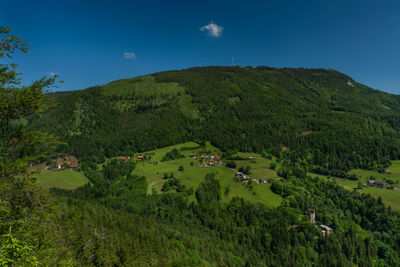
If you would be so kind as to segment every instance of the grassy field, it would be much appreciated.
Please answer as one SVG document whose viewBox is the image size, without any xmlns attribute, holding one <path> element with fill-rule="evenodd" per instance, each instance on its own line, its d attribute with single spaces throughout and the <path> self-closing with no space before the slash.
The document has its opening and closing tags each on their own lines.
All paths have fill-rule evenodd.
<svg viewBox="0 0 400 267">
<path fill-rule="evenodd" d="M 38 184 L 43 188 L 47 189 L 55 187 L 64 189 L 68 189 L 72 190 L 87 183 L 88 179 L 84 176 L 83 172 L 74 171 L 72 170 L 56 171 L 52 171 L 42 170 L 38 176 Z"/>
<path fill-rule="evenodd" d="M 182 92 L 185 90 L 176 83 L 156 83 L 153 76 L 142 76 L 129 79 L 118 80 L 110 83 L 103 86 L 103 90 L 105 95 L 123 95 L 135 93 L 135 95 L 143 97 L 151 95 L 166 94 L 177 94 L 178 92 Z"/>
<path fill-rule="evenodd" d="M 264 184 L 258 185 L 253 182 L 251 186 L 241 182 L 235 182 L 234 179 L 235 170 L 230 169 L 223 166 L 214 166 L 200 167 L 196 166 L 202 160 L 189 158 L 190 155 L 197 154 L 201 151 L 205 151 L 215 154 L 222 155 L 221 151 L 207 142 L 205 147 L 200 147 L 197 143 L 191 142 L 185 143 L 145 152 L 152 157 L 151 161 L 142 161 L 138 160 L 136 167 L 133 173 L 140 176 L 145 176 L 149 185 L 147 190 L 148 194 L 152 194 L 153 190 L 160 193 L 163 185 L 167 180 L 163 178 L 165 173 L 169 174 L 173 173 L 174 177 L 178 177 L 186 187 L 196 189 L 208 173 L 214 173 L 216 178 L 220 182 L 222 190 L 223 201 L 228 201 L 232 198 L 238 196 L 254 203 L 261 203 L 270 207 L 275 207 L 280 205 L 282 198 L 270 191 L 270 184 Z M 46 189 L 54 187 L 66 189 L 74 189 L 85 184 L 88 180 L 83 173 L 71 170 L 57 171 L 57 172 L 42 170 L 38 176 L 38 184 L 42 187 Z M 334 180 L 340 185 L 349 190 L 353 190 L 358 187 L 360 181 L 364 184 L 373 176 L 377 180 L 385 180 L 390 179 L 395 182 L 400 180 L 400 161 L 393 161 L 391 167 L 389 167 L 385 173 L 358 169 L 350 171 L 351 174 L 355 173 L 359 179 L 358 181 L 336 178 L 329 178 Z M 251 173 L 249 176 L 251 180 L 265 178 L 269 180 L 278 177 L 275 171 L 268 168 L 270 164 L 273 160 L 266 159 L 255 153 L 246 153 L 240 152 L 236 154 L 244 160 L 235 160 L 237 168 L 251 166 Z M 381 197 L 384 203 L 392 207 L 393 209 L 400 210 L 400 190 L 393 190 L 375 187 L 364 187 L 357 190 L 361 193 L 368 193 L 375 197 Z M 186 157 L 180 159 L 164 162 L 161 161 L 165 154 L 175 148 Z M 329 179 L 325 176 L 310 173 L 313 176 L 317 176 L 323 179 Z M 184 167 L 184 171 L 177 171 L 180 166 Z M 227 187 L 229 188 L 229 194 L 224 194 Z"/>
<path fill-rule="evenodd" d="M 235 182 L 234 177 L 235 171 L 231 169 L 221 166 L 215 166 L 199 167 L 195 165 L 201 162 L 199 159 L 190 159 L 189 155 L 196 154 L 200 151 L 209 151 L 213 154 L 221 155 L 221 151 L 207 143 L 205 148 L 200 148 L 198 144 L 191 142 L 176 145 L 147 152 L 147 154 L 152 154 L 152 159 L 150 162 L 146 161 L 138 161 L 135 169 L 133 173 L 141 176 L 145 176 L 149 184 L 148 193 L 151 194 L 153 190 L 160 192 L 163 185 L 167 180 L 163 179 L 164 173 L 173 173 L 174 177 L 178 177 L 186 187 L 196 189 L 200 183 L 204 181 L 206 174 L 213 172 L 221 184 L 223 200 L 227 201 L 236 196 L 242 197 L 248 201 L 262 203 L 270 207 L 280 206 L 281 201 L 281 197 L 271 192 L 269 184 L 256 185 L 254 182 L 252 186 L 248 186 L 240 182 Z M 271 178 L 276 177 L 276 173 L 268 168 L 270 161 L 261 157 L 256 154 L 249 154 L 241 153 L 240 156 L 245 157 L 253 156 L 257 158 L 237 161 L 238 166 L 251 166 L 253 173 L 249 176 L 252 178 Z M 175 148 L 178 149 L 186 157 L 166 162 L 160 162 L 165 153 Z M 184 172 L 178 171 L 179 166 L 184 166 Z M 224 193 L 227 187 L 230 188 L 228 196 Z"/>
<path fill-rule="evenodd" d="M 392 166 L 387 169 L 386 173 L 381 173 L 374 171 L 372 171 L 357 169 L 350 171 L 351 174 L 356 173 L 360 180 L 352 180 L 337 178 L 330 178 L 331 180 L 333 179 L 340 185 L 349 190 L 353 190 L 358 187 L 358 183 L 361 181 L 364 185 L 368 179 L 369 180 L 371 176 L 375 177 L 375 180 L 379 180 L 390 179 L 394 181 L 400 180 L 400 161 L 393 161 Z M 376 187 L 364 187 L 356 190 L 361 193 L 366 193 L 370 194 L 376 198 L 380 196 L 385 204 L 396 210 L 400 210 L 400 190 L 396 189 L 394 190 Z M 327 179 L 327 177 L 322 175 L 310 174 L 313 176 L 317 176 L 324 179 Z"/>
<path fill-rule="evenodd" d="M 247 160 L 236 160 L 237 168 L 249 166 L 251 167 L 251 172 L 250 177 L 258 179 L 263 178 L 274 178 L 278 177 L 275 171 L 270 169 L 269 170 L 270 163 L 274 161 L 275 160 L 270 160 L 262 157 L 258 154 L 254 153 L 246 153 L 240 152 L 236 154 L 241 158 L 245 158 Z"/>
<path fill-rule="evenodd" d="M 213 166 L 201 167 L 195 166 L 201 162 L 201 159 L 191 159 L 190 155 L 206 152 L 210 154 L 217 154 L 221 156 L 221 151 L 207 142 L 205 147 L 200 147 L 199 144 L 192 142 L 185 143 L 146 152 L 146 154 L 151 156 L 151 160 L 147 161 L 137 160 L 135 169 L 132 173 L 141 176 L 145 176 L 149 185 L 147 190 L 148 194 L 152 194 L 153 190 L 160 193 L 163 185 L 167 180 L 163 178 L 165 173 L 169 174 L 173 173 L 174 177 L 178 177 L 186 187 L 196 189 L 208 173 L 214 173 L 221 185 L 222 195 L 223 201 L 228 201 L 232 198 L 238 196 L 254 203 L 261 203 L 271 207 L 279 206 L 282 200 L 280 196 L 273 193 L 270 189 L 270 184 L 263 184 L 257 185 L 254 181 L 250 185 L 240 182 L 235 182 L 234 178 L 235 170 L 230 169 L 223 166 Z M 47 189 L 54 187 L 66 189 L 74 189 L 87 183 L 88 179 L 84 176 L 83 172 L 79 172 L 71 170 L 57 171 L 49 171 L 42 169 L 38 176 L 38 184 L 42 187 Z M 239 153 L 237 154 L 245 160 L 236 160 L 237 168 L 250 166 L 251 170 L 250 179 L 268 178 L 269 179 L 277 177 L 276 172 L 268 168 L 271 161 L 253 153 Z M 160 162 L 165 154 L 175 148 L 186 157 L 165 162 Z M 180 166 L 184 167 L 184 171 L 177 171 Z M 227 186 L 229 189 L 229 193 L 225 194 Z M 194 201 L 194 195 L 190 196 Z"/>
</svg>

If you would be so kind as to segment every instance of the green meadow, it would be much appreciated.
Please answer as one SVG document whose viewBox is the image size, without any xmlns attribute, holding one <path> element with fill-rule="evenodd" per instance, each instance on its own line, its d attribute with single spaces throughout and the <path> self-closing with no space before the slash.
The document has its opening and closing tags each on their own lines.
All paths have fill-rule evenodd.
<svg viewBox="0 0 400 267">
<path fill-rule="evenodd" d="M 275 161 L 274 160 L 270 160 L 262 157 L 258 154 L 254 153 L 248 153 L 241 152 L 237 153 L 237 157 L 238 156 L 245 159 L 246 160 L 236 160 L 237 168 L 238 170 L 240 167 L 244 167 L 250 166 L 251 168 L 251 172 L 250 177 L 253 179 L 267 178 L 265 179 L 273 178 L 277 178 L 278 176 L 274 170 L 269 169 L 270 163 Z"/>
<path fill-rule="evenodd" d="M 389 179 L 395 182 L 398 180 L 400 183 L 400 161 L 392 161 L 392 165 L 388 168 L 386 170 L 384 173 L 380 173 L 375 171 L 373 171 L 358 169 L 352 170 L 348 173 L 353 174 L 355 174 L 360 178 L 363 180 L 368 180 L 371 176 L 375 177 L 376 180 L 380 180 Z"/>
<path fill-rule="evenodd" d="M 148 195 L 155 191 L 160 193 L 163 185 L 167 180 L 163 178 L 165 173 L 169 174 L 173 172 L 173 176 L 178 178 L 186 187 L 196 189 L 208 173 L 214 173 L 216 178 L 221 184 L 223 200 L 228 201 L 234 197 L 241 197 L 254 203 L 261 203 L 271 207 L 279 206 L 281 202 L 281 197 L 271 192 L 269 184 L 262 184 L 258 185 L 254 182 L 247 184 L 240 182 L 235 182 L 234 177 L 235 171 L 223 166 L 211 166 L 203 167 L 195 166 L 202 161 L 199 159 L 193 159 L 188 156 L 199 153 L 201 151 L 209 151 L 213 154 L 221 155 L 221 151 L 207 142 L 204 148 L 193 142 L 186 143 L 172 146 L 146 152 L 146 154 L 152 155 L 151 161 L 142 161 L 138 160 L 136 167 L 133 173 L 140 176 L 145 176 L 148 182 Z M 252 159 L 240 160 L 236 161 L 238 166 L 250 166 L 252 171 L 250 175 L 251 179 L 268 178 L 272 178 L 277 177 L 276 173 L 268 168 L 270 161 L 257 154 L 240 153 L 240 157 L 256 157 Z M 186 157 L 165 162 L 160 162 L 166 153 L 175 148 L 182 154 Z M 184 171 L 178 171 L 179 166 L 183 166 Z"/>
<path fill-rule="evenodd" d="M 177 94 L 178 92 L 182 92 L 185 90 L 179 84 L 175 82 L 169 83 L 159 83 L 155 82 L 155 78 L 152 76 L 142 76 L 138 77 L 127 79 L 118 80 L 107 84 L 103 86 L 103 91 L 105 95 L 125 95 L 134 93 L 137 96 L 145 97 L 150 95 L 167 94 Z"/>
<path fill-rule="evenodd" d="M 257 185 L 253 180 L 250 184 L 234 181 L 235 170 L 227 168 L 223 166 L 213 166 L 201 167 L 196 165 L 202 162 L 202 159 L 193 159 L 189 156 L 203 152 L 221 155 L 221 151 L 207 142 L 205 147 L 200 147 L 196 142 L 188 142 L 182 144 L 161 148 L 143 153 L 151 156 L 151 160 L 137 160 L 135 169 L 132 174 L 146 177 L 148 184 L 148 194 L 152 194 L 153 192 L 162 193 L 161 188 L 168 179 L 164 179 L 164 172 L 179 179 L 188 188 L 192 188 L 196 190 L 200 183 L 204 181 L 205 176 L 209 173 L 214 173 L 216 178 L 221 183 L 222 197 L 223 201 L 228 201 L 234 197 L 241 197 L 254 203 L 261 203 L 271 207 L 279 206 L 282 200 L 280 196 L 273 193 L 270 189 L 270 184 L 263 184 Z M 48 189 L 54 187 L 72 190 L 87 183 L 88 179 L 84 176 L 83 172 L 71 170 L 53 171 L 42 170 L 38 176 L 38 184 L 43 188 Z M 244 160 L 236 160 L 237 168 L 250 166 L 251 170 L 250 179 L 256 179 L 265 178 L 269 179 L 277 177 L 276 172 L 268 168 L 272 160 L 266 159 L 255 153 L 237 153 Z M 178 159 L 164 162 L 161 161 L 165 154 L 173 149 L 177 149 L 186 157 Z M 178 170 L 180 166 L 183 166 L 183 171 Z M 194 200 L 194 194 L 190 197 Z"/>
<path fill-rule="evenodd" d="M 179 179 L 188 188 L 196 189 L 208 173 L 214 173 L 221 185 L 223 200 L 228 201 L 234 197 L 241 197 L 254 203 L 261 203 L 270 207 L 274 207 L 279 206 L 282 200 L 280 196 L 273 193 L 270 189 L 270 183 L 257 185 L 252 179 L 258 180 L 262 178 L 269 180 L 279 177 L 274 170 L 269 169 L 270 163 L 274 161 L 261 157 L 260 154 L 239 152 L 234 156 L 239 156 L 242 160 L 235 160 L 237 166 L 235 170 L 227 168 L 223 166 L 213 166 L 201 167 L 196 165 L 203 161 L 200 159 L 192 159 L 190 156 L 204 151 L 221 156 L 221 151 L 207 142 L 205 147 L 200 147 L 196 142 L 188 142 L 181 144 L 175 145 L 154 150 L 143 153 L 151 156 L 151 160 L 137 160 L 135 169 L 132 173 L 141 176 L 145 176 L 148 182 L 148 188 L 147 193 L 152 194 L 153 192 L 162 193 L 161 188 L 168 179 L 164 179 L 164 174 L 166 173 Z M 375 197 L 381 197 L 384 203 L 396 210 L 400 210 L 400 190 L 397 189 L 393 190 L 376 187 L 363 187 L 359 190 L 358 186 L 360 181 L 364 184 L 373 176 L 377 180 L 385 180 L 389 179 L 395 182 L 400 180 L 400 161 L 393 161 L 391 166 L 383 173 L 372 171 L 359 169 L 351 170 L 349 174 L 356 174 L 359 180 L 352 180 L 337 178 L 329 178 L 323 175 L 310 174 L 325 179 L 332 179 L 345 188 L 349 190 L 357 189 L 361 193 L 368 193 Z M 87 183 L 88 179 L 84 176 L 83 172 L 79 172 L 71 170 L 55 171 L 42 170 L 38 176 L 38 184 L 43 188 L 48 189 L 54 187 L 72 190 Z M 247 166 L 251 166 L 251 173 L 249 176 L 253 182 L 249 184 L 234 181 L 234 177 L 235 171 L 242 167 L 246 168 Z M 177 149 L 186 157 L 178 159 L 164 162 L 161 161 L 165 154 L 173 149 Z M 178 170 L 180 166 L 183 166 L 183 171 Z M 193 194 L 191 199 L 195 200 Z"/>
<path fill-rule="evenodd" d="M 71 190 L 75 189 L 85 184 L 89 181 L 82 172 L 75 171 L 71 170 L 56 171 L 52 171 L 42 170 L 38 175 L 37 181 L 40 186 L 45 189 L 53 188 L 53 187 Z"/>
<path fill-rule="evenodd" d="M 333 179 L 340 185 L 349 190 L 357 189 L 357 190 L 357 192 L 370 194 L 375 197 L 381 197 L 384 203 L 394 209 L 400 210 L 400 189 L 390 189 L 375 187 L 366 187 L 364 186 L 360 189 L 358 189 L 358 185 L 360 181 L 364 184 L 369 180 L 371 176 L 375 177 L 375 180 L 379 180 L 381 181 L 389 179 L 395 182 L 399 180 L 400 182 L 400 161 L 393 161 L 391 166 L 387 169 L 385 173 L 381 173 L 374 171 L 356 169 L 349 172 L 351 174 L 355 173 L 358 176 L 359 180 L 352 180 L 337 178 L 328 178 Z M 321 175 L 311 174 L 312 176 L 316 176 L 320 177 L 324 179 L 329 179 L 325 176 Z"/>
</svg>

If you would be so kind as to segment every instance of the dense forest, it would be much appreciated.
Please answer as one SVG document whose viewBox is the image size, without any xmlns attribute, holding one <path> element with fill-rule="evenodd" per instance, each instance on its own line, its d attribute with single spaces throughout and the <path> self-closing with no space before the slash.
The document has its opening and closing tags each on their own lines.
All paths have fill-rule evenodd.
<svg viewBox="0 0 400 267">
<path fill-rule="evenodd" d="M 399 157 L 398 142 L 399 97 L 372 90 L 333 70 L 323 70 L 220 67 L 197 68 L 162 73 L 120 81 L 79 91 L 45 94 L 45 90 L 54 84 L 56 77 L 42 79 L 27 86 L 20 85 L 15 64 L 0 64 L 0 266 L 400 266 L 400 213 L 384 206 L 381 199 L 345 189 L 332 180 L 313 178 L 306 173 L 310 169 L 325 173 L 342 174 L 350 168 L 383 168 Z M 222 187 L 214 173 L 208 173 L 197 188 L 184 188 L 177 177 L 166 176 L 168 188 L 163 188 L 163 193 L 147 192 L 148 185 L 146 177 L 131 174 L 137 166 L 134 160 L 106 159 L 115 156 L 126 155 L 181 142 L 192 139 L 203 145 L 207 139 L 223 150 L 224 158 L 231 159 L 236 150 L 261 152 L 268 156 L 275 155 L 280 162 L 279 177 L 271 182 L 270 189 L 284 199 L 279 207 L 271 208 L 235 197 L 228 202 L 221 202 Z M 57 189 L 43 190 L 36 185 L 36 173 L 29 169 L 30 165 L 56 157 L 61 153 L 69 153 L 77 156 L 89 183 L 74 190 Z M 9 29 L 0 26 L 0 58 L 11 56 L 18 50 L 26 51 L 23 40 L 11 35 Z M 325 233 L 305 215 L 309 210 L 315 210 L 316 222 L 332 228 L 332 233 Z M 182 157 L 177 149 L 165 153 L 164 162 Z"/>
<path fill-rule="evenodd" d="M 73 191 L 52 189 L 56 195 L 73 198 L 64 208 L 74 222 L 70 231 L 77 233 L 67 238 L 74 255 L 82 265 L 145 265 L 151 261 L 153 265 L 196 266 L 203 264 L 215 264 L 219 266 L 293 266 L 306 265 L 329 266 L 364 266 L 379 265 L 397 266 L 400 262 L 399 255 L 400 229 L 400 214 L 384 207 L 381 201 L 369 196 L 347 191 L 332 182 L 327 182 L 309 177 L 297 178 L 293 176 L 283 180 L 274 181 L 272 188 L 285 199 L 281 207 L 273 209 L 249 203 L 237 198 L 226 204 L 221 202 L 221 189 L 218 181 L 210 172 L 196 191 L 184 190 L 178 193 L 155 194 L 146 197 L 146 178 L 129 175 L 133 164 L 112 160 L 102 170 L 86 172 L 92 184 Z M 332 226 L 335 232 L 325 237 L 308 219 L 303 212 L 312 208 L 316 209 L 317 221 Z M 117 210 L 109 213 L 103 208 L 96 208 L 98 204 Z M 188 198 L 191 194 L 195 195 L 196 201 L 192 203 Z M 123 237 L 118 236 L 122 229 L 127 236 Z M 82 245 L 91 240 L 90 246 Z M 79 227 L 79 220 L 85 226 Z"/>
<path fill-rule="evenodd" d="M 85 90 L 50 94 L 48 98 L 55 106 L 39 117 L 31 117 L 31 129 L 40 129 L 61 137 L 66 143 L 62 150 L 78 156 L 82 161 L 103 162 L 104 158 L 143 151 L 191 140 L 202 142 L 209 140 L 216 146 L 226 151 L 244 151 L 267 152 L 277 156 L 281 155 L 316 172 L 339 174 L 354 168 L 374 169 L 387 167 L 391 159 L 399 159 L 398 151 L 400 139 L 400 97 L 371 89 L 334 70 L 318 69 L 276 69 L 264 67 L 204 67 L 158 73 L 152 75 L 118 81 L 102 86 L 93 87 Z"/>
</svg>

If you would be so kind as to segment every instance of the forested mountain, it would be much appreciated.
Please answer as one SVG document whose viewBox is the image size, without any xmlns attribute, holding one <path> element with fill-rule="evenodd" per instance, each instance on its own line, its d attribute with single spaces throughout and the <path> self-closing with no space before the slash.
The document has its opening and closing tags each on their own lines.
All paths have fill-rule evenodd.
<svg viewBox="0 0 400 267">
<path fill-rule="evenodd" d="M 400 125 L 400 97 L 369 88 L 334 70 L 314 69 L 276 69 L 264 67 L 207 67 L 165 72 L 119 81 L 78 91 L 44 94 L 45 90 L 54 85 L 58 77 L 45 77 L 27 86 L 21 86 L 15 64 L 0 63 L 0 266 L 361 266 L 400 266 L 400 213 L 383 204 L 382 198 L 346 189 L 328 177 L 310 177 L 310 171 L 345 177 L 350 168 L 362 168 L 383 171 L 395 159 L 399 159 Z M 38 186 L 37 170 L 41 166 L 54 168 L 48 172 L 67 174 L 78 173 L 87 179 L 73 190 L 59 188 L 43 189 Z M 256 191 L 247 176 L 252 171 L 250 166 L 237 165 L 245 151 L 259 152 L 265 161 L 261 164 L 252 157 L 247 157 L 263 171 L 269 167 L 275 175 L 259 183 Z M 22 40 L 10 34 L 10 29 L 0 26 L 0 59 L 11 57 L 17 50 L 28 51 Z M 174 172 L 157 174 L 163 182 L 158 191 L 149 185 L 155 167 L 164 165 L 164 170 L 184 173 L 188 176 L 174 176 Z M 166 147 L 157 154 L 148 150 L 185 142 L 190 140 L 191 147 L 181 144 L 173 149 Z M 205 175 L 196 183 L 183 183 L 182 177 L 192 182 L 193 174 L 201 174 L 200 167 Z M 242 196 L 272 196 L 259 203 Z M 211 156 L 219 161 L 207 167 L 203 165 L 203 156 L 209 160 Z M 79 159 L 79 171 L 56 169 L 62 166 L 78 168 L 75 156 Z M 233 195 L 233 183 L 247 194 Z M 215 170 L 225 170 L 231 182 L 223 184 L 223 173 Z M 145 177 L 138 174 L 139 164 L 146 167 Z M 206 140 L 214 145 L 213 152 L 204 150 L 211 145 Z M 134 153 L 148 151 L 140 155 Z"/>
<path fill-rule="evenodd" d="M 394 266 L 400 265 L 400 213 L 384 206 L 380 198 L 376 199 L 369 195 L 348 191 L 334 182 L 309 177 L 309 171 L 346 177 L 346 172 L 353 168 L 382 170 L 390 165 L 390 160 L 399 159 L 400 129 L 400 97 L 371 89 L 336 71 L 323 69 L 276 69 L 264 67 L 205 67 L 158 73 L 146 76 L 122 80 L 82 90 L 47 94 L 44 99 L 50 108 L 44 114 L 28 116 L 28 128 L 54 134 L 63 144 L 58 145 L 58 152 L 72 154 L 78 157 L 81 167 L 90 183 L 73 191 L 52 188 L 52 198 L 59 211 L 54 219 L 59 230 L 54 238 L 60 248 L 53 251 L 56 258 L 37 257 L 43 262 L 53 263 L 68 262 L 74 265 L 105 266 L 117 265 L 136 266 Z M 180 187 L 169 192 L 148 194 L 147 178 L 132 175 L 136 162 L 106 159 L 181 143 L 186 141 L 195 141 L 201 144 L 209 141 L 224 152 L 224 158 L 228 159 L 237 151 L 251 151 L 270 156 L 274 154 L 281 165 L 277 173 L 281 178 L 271 180 L 270 189 L 284 199 L 280 207 L 270 208 L 234 197 L 228 202 L 221 201 L 222 187 L 214 173 L 209 173 L 197 188 Z M 333 234 L 323 234 L 304 214 L 311 209 L 316 209 L 316 221 L 332 228 Z M 179 179 L 169 178 L 168 183 L 179 184 Z"/>
<path fill-rule="evenodd" d="M 190 140 L 201 141 L 209 140 L 216 146 L 226 151 L 232 150 L 266 152 L 278 155 L 283 153 L 287 158 L 317 172 L 338 174 L 351 168 L 375 168 L 389 164 L 389 159 L 399 159 L 400 127 L 400 97 L 369 88 L 336 71 L 327 69 L 279 69 L 264 67 L 203 67 L 164 72 L 141 77 L 116 81 L 106 85 L 92 87 L 85 90 L 49 94 L 47 99 L 54 102 L 55 106 L 39 117 L 31 117 L 30 128 L 43 130 L 59 136 L 68 144 L 62 150 L 77 155 L 81 161 L 102 162 L 105 158 L 139 151 L 144 151 Z"/>
</svg>

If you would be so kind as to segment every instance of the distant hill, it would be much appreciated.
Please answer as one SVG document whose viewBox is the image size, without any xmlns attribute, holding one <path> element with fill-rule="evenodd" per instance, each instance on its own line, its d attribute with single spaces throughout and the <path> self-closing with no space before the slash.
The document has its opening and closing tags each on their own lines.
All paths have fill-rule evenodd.
<svg viewBox="0 0 400 267">
<path fill-rule="evenodd" d="M 279 69 L 264 67 L 202 67 L 156 73 L 151 75 L 115 81 L 106 85 L 92 87 L 85 90 L 48 94 L 56 105 L 41 116 L 30 120 L 30 127 L 53 133 L 68 143 L 61 150 L 73 153 L 83 161 L 101 162 L 103 158 L 149 150 L 193 140 L 199 142 L 210 140 L 212 144 L 224 151 L 236 150 L 272 153 L 276 156 L 283 156 L 294 162 L 305 165 L 323 172 L 359 168 L 375 168 L 388 163 L 389 159 L 399 159 L 400 131 L 400 97 L 372 89 L 335 70 L 323 69 Z"/>
<path fill-rule="evenodd" d="M 61 153 L 77 155 L 82 172 L 73 177 L 63 172 L 55 172 L 38 178 L 43 187 L 62 187 L 49 189 L 59 205 L 52 212 L 58 218 L 55 230 L 47 231 L 58 235 L 61 258 L 71 258 L 70 265 L 83 266 L 369 266 L 399 266 L 400 220 L 396 180 L 399 168 L 399 159 L 400 128 L 399 97 L 371 89 L 334 70 L 312 69 L 288 69 L 224 67 L 207 67 L 160 73 L 118 81 L 84 90 L 49 94 L 47 100 L 54 106 L 38 117 L 28 118 L 28 127 L 54 133 L 65 143 L 58 148 Z M 393 184 L 388 189 L 362 185 L 373 175 L 378 180 Z M 91 182 L 72 190 L 82 181 L 82 175 Z M 236 177 L 236 169 L 249 175 Z M 212 157 L 223 160 L 217 162 L 207 161 Z M 53 260 L 62 263 L 56 255 Z"/>
</svg>

